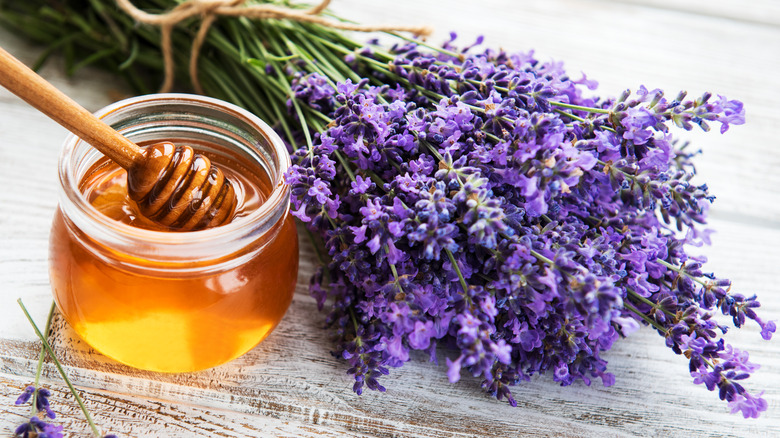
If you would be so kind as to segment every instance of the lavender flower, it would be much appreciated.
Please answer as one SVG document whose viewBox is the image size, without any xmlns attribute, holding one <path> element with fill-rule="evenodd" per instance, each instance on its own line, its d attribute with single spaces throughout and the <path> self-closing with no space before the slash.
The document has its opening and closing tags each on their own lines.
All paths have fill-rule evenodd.
<svg viewBox="0 0 780 438">
<path fill-rule="evenodd" d="M 22 438 L 62 438 L 63 436 L 62 432 L 63 426 L 57 426 L 46 423 L 37 417 L 31 417 L 29 422 L 24 423 L 15 429 L 14 436 Z"/>
<path fill-rule="evenodd" d="M 56 415 L 50 407 L 48 399 L 51 395 L 50 391 L 44 388 L 35 388 L 35 386 L 29 385 L 25 389 L 15 402 L 16 405 L 26 404 L 34 395 L 35 405 L 35 412 L 43 412 L 45 416 L 51 419 L 55 419 Z"/>
<path fill-rule="evenodd" d="M 31 386 L 27 386 L 20 396 L 19 396 L 15 402 L 15 406 L 16 405 L 26 404 L 30 399 L 34 393 L 35 393 L 36 389 L 34 386 L 30 385 Z"/>
<path fill-rule="evenodd" d="M 14 436 L 26 438 L 28 437 L 32 438 L 36 437 L 47 438 L 62 438 L 62 434 L 63 426 L 57 426 L 45 422 L 37 416 L 32 416 L 29 421 L 22 424 L 15 430 Z M 51 395 L 50 391 L 44 388 L 37 388 L 29 384 L 15 402 L 15 405 L 22 405 L 28 403 L 33 398 L 35 403 L 34 412 L 43 412 L 45 417 L 51 419 L 55 419 L 56 415 L 51 408 L 48 400 Z"/>
</svg>

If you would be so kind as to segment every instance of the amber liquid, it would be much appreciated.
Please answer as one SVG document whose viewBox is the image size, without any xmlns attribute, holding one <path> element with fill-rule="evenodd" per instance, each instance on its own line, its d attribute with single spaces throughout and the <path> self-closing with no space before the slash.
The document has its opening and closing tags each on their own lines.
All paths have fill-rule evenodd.
<svg viewBox="0 0 780 438">
<path fill-rule="evenodd" d="M 271 241 L 258 242 L 259 251 L 247 260 L 231 264 L 231 256 L 202 265 L 202 274 L 189 272 L 181 275 L 162 275 L 155 269 L 166 269 L 163 263 L 148 269 L 128 265 L 110 248 L 101 247 L 78 229 L 58 210 L 54 219 L 50 244 L 51 280 L 56 303 L 68 322 L 85 341 L 103 354 L 133 367 L 154 371 L 181 372 L 200 370 L 222 364 L 243 354 L 269 335 L 289 307 L 296 281 L 298 264 L 298 245 L 295 225 L 290 214 L 284 219 L 277 236 Z M 81 189 L 88 201 L 100 211 L 111 218 L 137 227 L 160 230 L 159 226 L 141 216 L 127 194 L 125 171 L 109 161 L 100 161 L 93 166 L 82 181 Z M 220 162 L 219 157 L 211 157 L 235 184 L 239 202 L 237 217 L 248 214 L 259 206 L 270 192 L 269 183 L 247 172 L 240 161 Z M 212 272 L 212 266 L 225 261 L 229 267 Z"/>
</svg>

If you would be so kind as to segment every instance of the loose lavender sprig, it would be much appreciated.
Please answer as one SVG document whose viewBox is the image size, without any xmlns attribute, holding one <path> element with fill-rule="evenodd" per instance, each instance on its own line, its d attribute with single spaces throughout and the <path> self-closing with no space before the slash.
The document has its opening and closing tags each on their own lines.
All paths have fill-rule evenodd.
<svg viewBox="0 0 780 438">
<path fill-rule="evenodd" d="M 55 366 L 79 405 L 87 420 L 93 434 L 97 438 L 116 438 L 115 434 L 102 435 L 97 427 L 78 393 L 73 386 L 48 342 L 47 338 L 50 328 L 55 306 L 53 302 L 47 319 L 45 335 L 40 331 L 20 298 L 16 300 L 42 344 L 36 373 L 35 386 L 28 386 L 16 401 L 17 405 L 25 403 L 33 398 L 33 416 L 30 421 L 22 424 L 15 431 L 15 436 L 26 438 L 30 437 L 49 438 L 61 438 L 63 427 L 45 423 L 34 414 L 44 411 L 47 417 L 53 419 L 57 417 L 50 408 L 48 400 L 50 392 L 43 388 L 39 388 L 38 384 L 45 352 L 53 361 Z"/>
<path fill-rule="evenodd" d="M 30 436 L 41 436 L 35 434 L 40 434 L 51 437 L 59 437 L 62 427 L 47 423 L 38 417 L 39 413 L 43 413 L 45 418 L 55 419 L 56 415 L 50 407 L 49 398 L 51 394 L 48 389 L 40 387 L 40 378 L 42 371 L 43 362 L 45 358 L 45 348 L 41 346 L 33 385 L 27 386 L 16 400 L 15 405 L 21 405 L 31 402 L 31 419 L 15 429 L 15 436 L 27 437 Z M 51 327 L 55 306 L 52 301 L 45 326 L 45 332 L 48 336 Z"/>
</svg>

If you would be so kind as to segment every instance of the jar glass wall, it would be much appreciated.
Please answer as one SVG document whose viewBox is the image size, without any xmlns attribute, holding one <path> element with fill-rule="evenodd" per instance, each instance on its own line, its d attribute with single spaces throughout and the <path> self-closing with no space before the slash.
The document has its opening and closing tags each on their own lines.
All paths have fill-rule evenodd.
<svg viewBox="0 0 780 438">
<path fill-rule="evenodd" d="M 195 232 L 155 231 L 134 226 L 113 219 L 98 210 L 95 197 L 89 197 L 92 181 L 107 169 L 103 155 L 73 136 L 66 140 L 59 164 L 60 200 L 53 224 L 50 243 L 50 275 L 55 301 L 66 320 L 85 341 L 100 352 L 130 366 L 154 371 L 175 372 L 192 371 L 212 367 L 236 358 L 265 338 L 281 320 L 291 301 L 298 269 L 298 242 L 294 223 L 289 211 L 289 189 L 283 179 L 290 162 L 285 146 L 276 134 L 259 118 L 233 105 L 198 95 L 164 94 L 131 98 L 98 111 L 98 116 L 134 142 L 143 145 L 163 141 L 191 145 L 240 181 L 239 197 L 258 192 L 262 198 L 227 225 Z"/>
</svg>

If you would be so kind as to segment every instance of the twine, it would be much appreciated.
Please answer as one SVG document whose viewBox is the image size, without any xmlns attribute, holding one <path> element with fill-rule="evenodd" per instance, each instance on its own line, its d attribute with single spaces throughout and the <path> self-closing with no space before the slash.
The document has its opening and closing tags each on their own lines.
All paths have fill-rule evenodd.
<svg viewBox="0 0 780 438">
<path fill-rule="evenodd" d="M 218 16 L 243 17 L 254 19 L 284 19 L 317 24 L 336 29 L 363 32 L 385 31 L 390 32 L 408 32 L 418 36 L 428 36 L 431 32 L 431 28 L 423 26 L 385 25 L 360 25 L 341 22 L 325 18 L 319 15 L 330 4 L 330 0 L 323 0 L 317 5 L 307 10 L 297 10 L 270 4 L 245 5 L 246 0 L 188 0 L 165 13 L 157 14 L 150 14 L 135 7 L 130 0 L 116 0 L 119 7 L 137 21 L 146 24 L 159 26 L 161 30 L 161 46 L 164 63 L 164 80 L 159 92 L 168 92 L 173 88 L 175 68 L 171 38 L 172 29 L 182 21 L 195 16 L 201 16 L 201 23 L 191 48 L 189 63 L 189 72 L 194 90 L 200 94 L 204 94 L 198 78 L 198 60 L 200 51 L 210 27 Z"/>
</svg>

